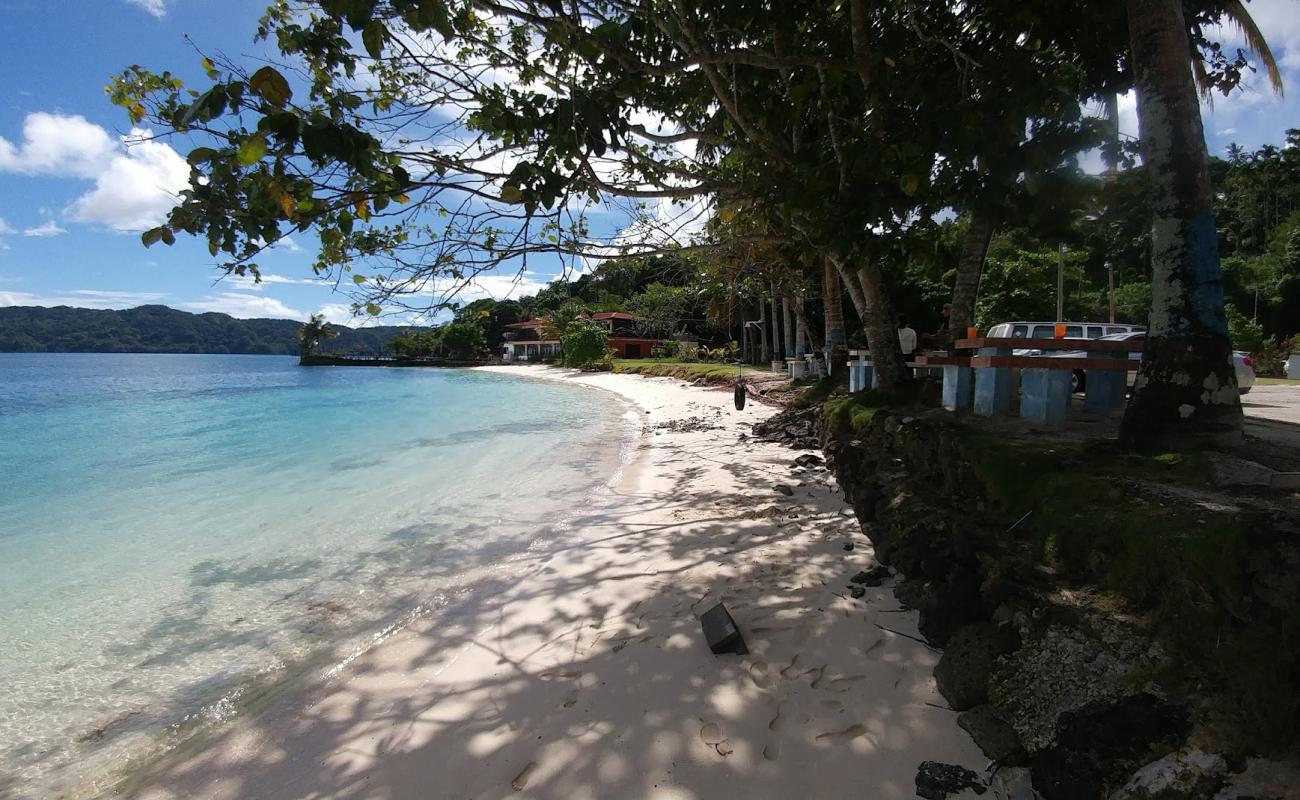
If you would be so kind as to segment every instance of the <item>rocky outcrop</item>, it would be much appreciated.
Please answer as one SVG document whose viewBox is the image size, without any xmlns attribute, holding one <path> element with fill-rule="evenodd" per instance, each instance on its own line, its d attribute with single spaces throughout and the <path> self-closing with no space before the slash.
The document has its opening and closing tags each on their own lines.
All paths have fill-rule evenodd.
<svg viewBox="0 0 1300 800">
<path fill-rule="evenodd" d="M 895 591 L 902 605 L 920 610 L 920 632 L 944 652 L 935 670 L 937 686 L 985 754 L 1001 767 L 992 784 L 998 796 L 1068 800 L 1096 798 L 1214 797 L 1232 782 L 1218 764 L 1243 766 L 1253 751 L 1294 741 L 1300 671 L 1292 657 L 1300 619 L 1300 533 L 1287 534 L 1296 519 L 1263 502 L 1237 503 L 1200 494 L 1196 468 L 1180 461 L 1085 449 L 1084 445 L 989 435 L 936 410 L 866 408 L 852 399 L 830 407 L 819 430 L 823 452 L 881 560 L 896 573 Z M 771 424 L 766 436 L 796 443 L 803 437 L 806 411 Z M 1151 480 L 1152 468 L 1188 480 Z M 1249 719 L 1262 713 L 1270 719 L 1253 730 Z M 1212 750 L 1190 748 L 1192 738 Z"/>
</svg>

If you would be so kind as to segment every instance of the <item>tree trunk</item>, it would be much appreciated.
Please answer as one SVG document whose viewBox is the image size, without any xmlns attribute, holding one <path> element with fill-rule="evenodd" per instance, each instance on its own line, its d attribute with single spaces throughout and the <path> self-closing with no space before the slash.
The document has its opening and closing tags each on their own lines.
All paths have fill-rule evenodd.
<svg viewBox="0 0 1300 800">
<path fill-rule="evenodd" d="M 801 357 L 806 351 L 806 346 L 808 325 L 804 312 L 802 298 L 796 297 L 792 301 L 796 322 L 795 347 L 794 356 Z"/>
<path fill-rule="evenodd" d="M 949 328 L 953 338 L 964 338 L 966 329 L 974 323 L 974 307 L 985 260 L 994 230 L 993 218 L 986 211 L 974 211 L 971 216 L 963 242 L 956 271 Z"/>
<path fill-rule="evenodd" d="M 791 308 L 791 301 L 789 295 L 783 295 L 782 299 L 783 317 L 784 349 L 788 357 L 793 357 L 795 350 L 795 333 Z"/>
<path fill-rule="evenodd" d="M 833 255 L 828 257 L 835 266 L 842 283 L 847 290 L 859 318 L 864 324 L 868 313 L 865 299 L 859 281 L 848 270 L 843 259 Z"/>
<path fill-rule="evenodd" d="M 825 329 L 824 347 L 829 355 L 831 370 L 833 373 L 836 365 L 842 364 L 847 357 L 842 301 L 842 290 L 837 267 L 829 257 L 823 257 L 823 298 Z"/>
<path fill-rule="evenodd" d="M 775 281 L 771 285 L 771 320 L 773 360 L 785 358 L 785 352 L 784 343 L 781 335 L 780 322 L 779 318 L 780 314 L 778 296 Z"/>
<path fill-rule="evenodd" d="M 878 265 L 868 257 L 861 260 L 856 276 L 865 298 L 867 313 L 863 323 L 877 383 L 877 389 L 886 395 L 896 393 L 907 378 L 897 330 L 897 319 L 884 287 L 883 275 Z"/>
<path fill-rule="evenodd" d="M 760 340 L 760 354 L 759 363 L 770 363 L 770 358 L 769 341 L 766 318 L 765 303 L 762 297 L 758 297 L 758 320 L 760 324 L 758 325 Z"/>
<path fill-rule="evenodd" d="M 1242 414 L 1228 334 L 1205 143 L 1197 95 L 1188 61 L 1186 28 L 1181 0 L 1126 0 L 1142 147 L 1152 214 L 1152 306 L 1147 339 L 1134 395 L 1121 426 L 1121 441 L 1128 446 L 1188 449 L 1205 446 L 1232 446 L 1241 442 Z"/>
</svg>

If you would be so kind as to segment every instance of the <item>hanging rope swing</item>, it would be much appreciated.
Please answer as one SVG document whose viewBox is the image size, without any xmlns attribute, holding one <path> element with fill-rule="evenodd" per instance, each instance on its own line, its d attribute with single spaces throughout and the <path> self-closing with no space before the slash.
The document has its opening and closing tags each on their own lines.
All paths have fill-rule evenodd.
<svg viewBox="0 0 1300 800">
<path fill-rule="evenodd" d="M 743 362 L 739 371 L 734 390 L 734 401 L 736 410 L 743 410 L 745 406 L 747 390 L 745 381 L 743 377 Z"/>
</svg>

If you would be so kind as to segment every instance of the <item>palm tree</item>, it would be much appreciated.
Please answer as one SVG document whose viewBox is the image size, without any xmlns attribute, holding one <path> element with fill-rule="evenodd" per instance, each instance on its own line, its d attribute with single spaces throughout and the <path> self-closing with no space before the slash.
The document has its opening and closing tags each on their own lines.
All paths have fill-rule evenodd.
<svg viewBox="0 0 1300 800">
<path fill-rule="evenodd" d="M 1126 0 L 1144 162 L 1153 221 L 1152 284 L 1153 299 L 1148 333 L 1136 390 L 1123 419 L 1120 438 L 1130 445 L 1174 448 L 1234 445 L 1241 440 L 1242 416 L 1228 334 L 1205 140 L 1195 82 L 1186 59 L 1186 24 L 1181 0 Z"/>
<path fill-rule="evenodd" d="M 301 357 L 309 357 L 322 341 L 339 337 L 339 332 L 333 329 L 321 314 L 313 314 L 306 323 L 301 326 L 298 332 L 298 338 Z"/>
<path fill-rule="evenodd" d="M 1284 84 L 1275 58 L 1268 43 L 1243 3 L 1238 0 L 1224 0 L 1222 11 L 1224 21 L 1242 34 L 1248 49 L 1256 55 L 1268 75 L 1271 88 L 1277 96 L 1284 95 Z M 1118 97 L 1113 94 L 1107 94 L 1102 99 L 1103 106 L 1102 117 L 1107 123 L 1107 140 L 1102 149 L 1102 156 L 1109 175 L 1114 175 L 1118 168 L 1121 150 L 1120 141 Z M 1210 103 L 1215 86 L 1210 76 L 1206 59 L 1197 46 L 1193 31 L 1188 29 L 1188 46 L 1193 74 L 1202 100 Z"/>
<path fill-rule="evenodd" d="M 1222 7 L 1223 17 L 1227 24 L 1236 29 L 1242 34 L 1248 49 L 1258 57 L 1268 76 L 1271 87 L 1275 94 L 1281 96 L 1284 92 L 1283 82 L 1277 63 L 1265 38 L 1241 0 L 1224 0 Z M 1209 75 L 1206 60 L 1193 41 L 1189 39 L 1192 66 L 1199 92 L 1206 102 L 1210 101 L 1214 84 Z"/>
</svg>

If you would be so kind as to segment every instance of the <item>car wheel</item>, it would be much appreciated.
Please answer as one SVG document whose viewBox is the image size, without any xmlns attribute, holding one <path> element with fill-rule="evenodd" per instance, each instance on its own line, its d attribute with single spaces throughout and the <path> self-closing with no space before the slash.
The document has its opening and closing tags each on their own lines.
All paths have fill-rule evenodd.
<svg viewBox="0 0 1300 800">
<path fill-rule="evenodd" d="M 1086 373 L 1081 370 L 1073 370 L 1071 380 L 1071 389 L 1072 393 L 1082 393 L 1086 391 Z"/>
</svg>

